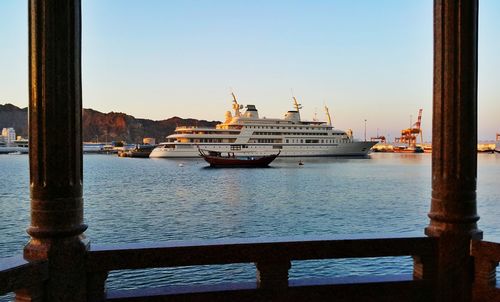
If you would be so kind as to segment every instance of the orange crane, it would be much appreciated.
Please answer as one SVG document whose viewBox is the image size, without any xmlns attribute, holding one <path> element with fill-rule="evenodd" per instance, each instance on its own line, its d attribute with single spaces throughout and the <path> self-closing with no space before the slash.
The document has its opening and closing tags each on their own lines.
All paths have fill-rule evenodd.
<svg viewBox="0 0 500 302">
<path fill-rule="evenodd" d="M 421 123 L 422 113 L 423 109 L 419 109 L 418 118 L 416 123 L 414 124 L 409 128 L 401 130 L 401 137 L 396 137 L 395 140 L 397 142 L 404 143 L 408 144 L 409 147 L 415 147 L 416 145 L 417 140 L 417 136 L 420 136 L 420 142 L 422 145 L 423 141 L 423 136 L 421 128 Z"/>
<path fill-rule="evenodd" d="M 374 141 L 384 144 L 386 143 L 386 137 L 382 135 L 379 135 L 379 130 L 377 127 L 377 133 L 376 137 L 371 137 L 370 140 L 371 141 L 373 142 Z"/>
<path fill-rule="evenodd" d="M 384 136 L 377 136 L 376 137 L 372 137 L 371 136 L 370 141 L 374 142 L 372 141 L 376 141 L 382 143 L 386 143 L 386 137 Z"/>
</svg>

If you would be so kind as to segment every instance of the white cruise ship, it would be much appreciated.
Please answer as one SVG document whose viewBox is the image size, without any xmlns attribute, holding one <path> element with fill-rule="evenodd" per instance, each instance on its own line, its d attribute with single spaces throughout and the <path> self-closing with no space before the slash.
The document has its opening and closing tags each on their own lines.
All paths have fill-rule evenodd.
<svg viewBox="0 0 500 302">
<path fill-rule="evenodd" d="M 150 157 L 155 158 L 177 158 L 200 157 L 198 148 L 208 150 L 241 154 L 249 153 L 263 155 L 273 154 L 281 150 L 280 157 L 361 156 L 367 155 L 371 148 L 377 142 L 370 142 L 354 141 L 350 130 L 346 131 L 339 130 L 332 127 L 330 116 L 326 107 L 329 123 L 314 121 L 302 121 L 300 117 L 301 106 L 293 97 L 295 110 L 288 111 L 282 119 L 260 118 L 255 105 L 247 105 L 244 113 L 239 112 L 244 107 L 239 105 L 233 93 L 233 105 L 234 115 L 230 111 L 226 112 L 224 123 L 219 124 L 214 128 L 185 126 L 177 127 L 174 134 L 168 136 L 166 142 L 162 143 L 151 152 Z"/>
</svg>

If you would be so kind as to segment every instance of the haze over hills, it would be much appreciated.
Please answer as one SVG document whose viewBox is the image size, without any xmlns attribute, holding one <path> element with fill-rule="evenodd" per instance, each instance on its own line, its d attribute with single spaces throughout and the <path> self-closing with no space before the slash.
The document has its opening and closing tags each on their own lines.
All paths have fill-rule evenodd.
<svg viewBox="0 0 500 302">
<path fill-rule="evenodd" d="M 175 116 L 167 119 L 158 121 L 147 119 L 136 118 L 133 116 L 118 112 L 103 113 L 92 109 L 83 109 L 83 141 L 125 141 L 131 143 L 141 143 L 143 137 L 154 137 L 157 142 L 164 141 L 166 136 L 173 133 L 176 126 L 188 125 L 194 125 L 212 127 L 221 122 L 192 119 L 190 118 L 185 119 Z M 24 137 L 28 137 L 28 108 L 20 108 L 11 104 L 0 105 L 0 129 L 7 127 L 12 127 L 16 129 L 16 134 Z"/>
</svg>

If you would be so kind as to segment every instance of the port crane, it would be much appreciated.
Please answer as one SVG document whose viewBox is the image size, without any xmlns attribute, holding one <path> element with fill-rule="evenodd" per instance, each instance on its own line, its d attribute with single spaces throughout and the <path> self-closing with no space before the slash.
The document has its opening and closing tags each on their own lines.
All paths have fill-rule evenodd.
<svg viewBox="0 0 500 302">
<path fill-rule="evenodd" d="M 386 139 L 387 138 L 383 135 L 379 135 L 379 130 L 377 127 L 377 135 L 374 137 L 370 137 L 370 141 L 374 141 L 384 144 L 387 142 Z"/>
<path fill-rule="evenodd" d="M 370 141 L 375 141 L 385 144 L 386 142 L 386 137 L 382 135 L 380 136 L 372 137 L 371 136 Z"/>
<path fill-rule="evenodd" d="M 395 142 L 403 143 L 408 144 L 409 147 L 415 147 L 416 145 L 417 140 L 417 136 L 420 136 L 420 142 L 422 145 L 423 141 L 423 136 L 421 127 L 421 123 L 422 113 L 423 109 L 419 109 L 418 117 L 416 123 L 410 126 L 410 128 L 405 129 L 401 130 L 401 137 L 397 137 L 395 138 Z"/>
</svg>

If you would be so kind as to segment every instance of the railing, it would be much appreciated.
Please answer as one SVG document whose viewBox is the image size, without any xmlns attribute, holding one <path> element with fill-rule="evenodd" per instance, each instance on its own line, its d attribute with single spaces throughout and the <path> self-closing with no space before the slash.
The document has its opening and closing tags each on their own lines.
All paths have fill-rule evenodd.
<svg viewBox="0 0 500 302">
<path fill-rule="evenodd" d="M 474 258 L 474 272 L 473 295 L 473 301 L 500 301 L 500 290 L 496 285 L 496 268 L 500 260 L 500 244 L 486 241 L 479 241 L 473 240 L 471 246 L 471 254 Z"/>
<path fill-rule="evenodd" d="M 321 301 L 335 297 L 336 301 L 368 300 L 373 301 L 430 301 L 435 291 L 434 279 L 436 275 L 436 266 L 437 239 L 428 237 L 395 236 L 387 237 L 364 237 L 356 236 L 346 237 L 330 236 L 319 238 L 309 238 L 298 237 L 273 240 L 217 240 L 192 242 L 180 241 L 161 244 L 132 244 L 111 247 L 95 246 L 88 253 L 87 266 L 88 301 L 184 301 L 223 301 L 227 300 L 244 301 Z M 193 286 L 166 286 L 161 288 L 105 291 L 105 284 L 108 272 L 116 270 L 205 265 L 229 264 L 234 263 L 256 263 L 257 281 L 250 283 L 239 283 Z M 379 257 L 388 256 L 412 256 L 414 260 L 414 270 L 413 275 L 353 277 L 349 276 L 338 278 L 298 280 L 288 280 L 288 271 L 293 260 Z M 28 262 L 19 256 L 10 258 L 0 259 L 0 295 L 12 292 L 28 291 L 35 295 L 43 295 L 43 284 L 49 277 L 47 262 Z M 500 260 L 500 243 L 473 240 L 471 244 L 471 254 L 474 258 L 474 276 L 473 293 L 474 301 L 500 301 L 500 290 L 496 285 L 496 268 Z"/>
<path fill-rule="evenodd" d="M 274 240 L 224 240 L 189 242 L 182 241 L 159 244 L 130 244 L 122 246 L 102 247 L 98 246 L 91 248 L 88 254 L 87 264 L 89 301 L 260 301 L 320 301 L 329 300 L 335 297 L 335 301 L 364 301 L 429 301 L 433 295 L 437 238 L 404 236 L 380 237 L 330 237 L 289 238 Z M 167 286 L 163 288 L 105 291 L 105 283 L 108 273 L 114 270 L 205 265 L 233 264 L 233 263 L 255 263 L 257 272 L 256 282 L 238 283 L 197 286 Z M 328 279 L 288 280 L 288 271 L 293 260 L 378 257 L 389 256 L 414 256 L 414 275 L 354 277 L 332 278 Z"/>
<path fill-rule="evenodd" d="M 95 246 L 88 252 L 87 267 L 88 301 L 162 301 L 166 299 L 170 301 L 221 301 L 225 300 L 246 301 L 276 300 L 281 301 L 321 301 L 335 297 L 336 301 L 368 300 L 373 301 L 430 301 L 434 293 L 435 263 L 437 248 L 437 239 L 428 237 L 358 237 L 343 237 L 332 236 L 319 238 L 293 238 L 273 240 L 221 240 L 190 242 L 180 241 L 161 244 L 130 244 L 122 246 L 105 247 Z M 105 291 L 105 284 L 108 272 L 115 270 L 203 265 L 230 264 L 233 263 L 256 263 L 257 279 L 254 283 L 240 283 L 194 286 L 168 286 L 160 288 L 123 291 Z M 288 280 L 288 271 L 293 260 L 379 257 L 388 256 L 414 256 L 414 275 L 354 277 L 350 276 L 338 278 L 298 280 Z M 49 278 L 48 266 L 46 262 L 28 262 L 19 256 L 10 258 L 0 259 L 0 295 L 12 292 L 29 291 L 39 295 L 43 295 L 43 282 Z M 474 258 L 474 276 L 473 293 L 474 301 L 500 301 L 500 290 L 496 285 L 496 268 L 500 260 L 500 243 L 473 240 L 471 244 L 471 254 Z"/>
<path fill-rule="evenodd" d="M 222 240 L 191 242 L 180 241 L 161 244 L 130 244 L 122 246 L 104 247 L 94 247 L 88 252 L 87 265 L 87 283 L 88 301 L 162 301 L 166 299 L 173 301 L 187 300 L 192 301 L 322 301 L 335 297 L 336 301 L 368 300 L 373 301 L 429 301 L 433 295 L 434 289 L 435 264 L 434 260 L 437 250 L 437 239 L 417 236 L 365 237 L 356 236 L 346 237 L 331 236 L 327 237 L 297 237 L 272 240 Z M 232 264 L 230 263 L 255 263 L 257 271 L 257 281 L 250 283 L 238 283 L 197 286 L 168 286 L 160 288 L 123 291 L 105 291 L 105 284 L 108 272 L 114 270 L 203 265 Z M 404 275 L 390 276 L 347 277 L 323 279 L 288 280 L 288 271 L 293 260 L 380 257 L 389 256 L 414 256 L 414 271 L 413 276 Z M 42 294 L 42 283 L 48 279 L 48 266 L 45 262 L 29 263 L 19 257 L 0 260 L 0 295 L 10 292 L 26 290 Z"/>
<path fill-rule="evenodd" d="M 0 259 L 0 296 L 12 292 L 17 292 L 25 290 L 42 292 L 41 290 L 43 282 L 48 279 L 48 266 L 46 262 L 28 262 L 20 256 L 10 258 Z"/>
</svg>

